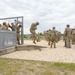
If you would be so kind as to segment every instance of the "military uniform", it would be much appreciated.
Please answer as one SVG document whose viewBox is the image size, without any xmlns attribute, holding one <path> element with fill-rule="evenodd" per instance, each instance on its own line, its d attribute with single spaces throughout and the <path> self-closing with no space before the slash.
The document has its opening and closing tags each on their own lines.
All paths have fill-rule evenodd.
<svg viewBox="0 0 75 75">
<path fill-rule="evenodd" d="M 72 30 L 72 44 L 74 44 L 75 42 L 75 28 L 73 29 Z"/>
<path fill-rule="evenodd" d="M 22 26 L 23 25 L 17 25 L 17 44 L 21 45 L 20 44 L 20 31 L 21 33 L 20 29 Z"/>
<path fill-rule="evenodd" d="M 3 22 L 3 25 L 2 30 L 9 30 L 8 27 L 9 29 L 9 24 L 8 24 L 5 22 Z"/>
<path fill-rule="evenodd" d="M 64 32 L 65 38 L 66 48 L 71 48 L 72 36 L 72 29 L 68 27 L 71 25 L 67 25 L 67 28 L 65 28 L 65 34 Z"/>
<path fill-rule="evenodd" d="M 0 30 L 2 30 L 2 25 L 0 23 Z"/>
<path fill-rule="evenodd" d="M 33 43 L 36 44 L 35 40 L 36 41 L 39 42 L 38 37 L 35 31 L 36 29 L 37 31 L 37 25 L 39 25 L 39 23 L 37 21 L 36 23 L 32 23 L 31 28 L 30 26 L 30 31 L 32 34 L 33 39 Z"/>
<path fill-rule="evenodd" d="M 57 36 L 57 30 L 56 32 L 55 28 L 54 26 L 52 31 L 51 29 L 51 49 L 53 44 L 55 49 L 56 48 Z"/>
<path fill-rule="evenodd" d="M 49 46 L 50 44 L 50 36 L 51 30 L 50 29 L 46 31 L 45 32 L 45 39 L 48 43 Z"/>
<path fill-rule="evenodd" d="M 14 23 L 10 23 L 12 24 L 8 26 L 13 30 L 11 31 L 15 31 L 15 27 Z M 12 25 L 12 26 L 11 27 L 11 25 Z"/>
</svg>

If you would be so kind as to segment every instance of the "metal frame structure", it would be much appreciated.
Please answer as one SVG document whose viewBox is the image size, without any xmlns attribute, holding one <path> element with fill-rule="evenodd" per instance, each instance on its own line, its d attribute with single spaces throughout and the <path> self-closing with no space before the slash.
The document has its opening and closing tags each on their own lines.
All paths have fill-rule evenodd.
<svg viewBox="0 0 75 75">
<path fill-rule="evenodd" d="M 17 31 L 16 24 L 17 23 L 18 23 L 22 24 L 21 33 L 21 44 L 24 44 L 23 35 L 23 16 L 18 16 L 20 17 L 12 17 L 4 18 L 0 18 L 0 20 L 5 20 L 10 19 L 14 19 L 15 25 L 15 31 Z M 21 21 L 18 20 L 21 19 Z"/>
</svg>

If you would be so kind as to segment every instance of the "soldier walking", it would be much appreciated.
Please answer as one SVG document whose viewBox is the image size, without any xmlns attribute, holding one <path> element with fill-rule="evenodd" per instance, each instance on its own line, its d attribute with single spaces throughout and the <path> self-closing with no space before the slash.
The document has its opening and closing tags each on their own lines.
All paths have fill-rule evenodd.
<svg viewBox="0 0 75 75">
<path fill-rule="evenodd" d="M 51 31 L 51 49 L 53 44 L 55 49 L 56 48 L 57 36 L 57 30 L 56 32 L 55 27 L 53 27 L 53 29 Z"/>
<path fill-rule="evenodd" d="M 66 48 L 71 48 L 72 38 L 72 29 L 71 29 L 69 24 L 67 24 L 65 30 L 64 34 L 65 38 Z"/>
</svg>

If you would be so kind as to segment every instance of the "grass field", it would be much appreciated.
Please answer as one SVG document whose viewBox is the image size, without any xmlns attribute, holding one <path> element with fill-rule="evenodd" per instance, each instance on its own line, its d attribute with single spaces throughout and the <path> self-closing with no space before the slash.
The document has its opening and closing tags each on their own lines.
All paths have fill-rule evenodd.
<svg viewBox="0 0 75 75">
<path fill-rule="evenodd" d="M 57 63 L 52 62 L 38 61 L 26 60 L 12 59 L 4 58 L 0 58 L 0 75 L 75 75 L 75 64 L 71 63 L 63 63 L 55 62 Z"/>
</svg>

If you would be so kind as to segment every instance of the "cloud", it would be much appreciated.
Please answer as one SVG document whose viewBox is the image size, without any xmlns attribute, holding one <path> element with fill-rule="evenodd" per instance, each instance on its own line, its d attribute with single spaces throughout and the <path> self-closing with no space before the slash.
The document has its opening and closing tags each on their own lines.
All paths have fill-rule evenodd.
<svg viewBox="0 0 75 75">
<path fill-rule="evenodd" d="M 40 22 L 40 26 L 39 24 L 37 31 L 39 32 L 43 32 L 45 30 L 50 29 L 54 26 L 63 33 L 64 29 L 66 26 L 66 24 L 70 24 L 72 28 L 75 26 L 74 22 L 75 18 L 74 15 L 75 17 L 75 9 L 74 11 L 75 5 L 75 0 L 1 0 L 0 3 L 1 7 L 0 8 L 0 13 L 1 17 L 7 17 L 20 16 L 24 16 L 24 33 L 30 33 L 29 29 L 32 22 L 36 22 L 36 21 Z"/>
</svg>

